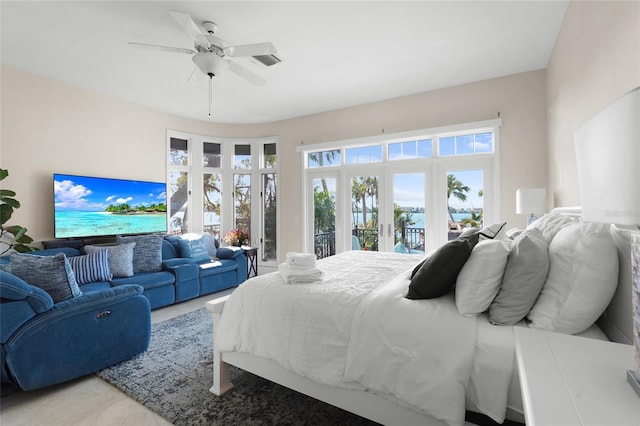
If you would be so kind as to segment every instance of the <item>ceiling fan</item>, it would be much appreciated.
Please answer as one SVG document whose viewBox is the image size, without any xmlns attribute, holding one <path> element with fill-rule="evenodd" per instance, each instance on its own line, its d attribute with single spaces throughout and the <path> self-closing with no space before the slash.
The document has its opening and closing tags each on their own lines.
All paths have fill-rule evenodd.
<svg viewBox="0 0 640 426">
<path fill-rule="evenodd" d="M 234 61 L 233 58 L 240 57 L 252 57 L 260 63 L 266 66 L 271 66 L 283 61 L 278 56 L 274 45 L 270 42 L 231 46 L 227 46 L 225 42 L 214 35 L 218 28 L 215 23 L 208 21 L 202 23 L 203 32 L 189 15 L 181 12 L 172 11 L 169 12 L 179 25 L 187 32 L 194 42 L 194 49 L 175 47 L 129 42 L 130 45 L 157 50 L 194 55 L 192 59 L 198 69 L 211 80 L 213 76 L 218 75 L 222 70 L 227 69 L 256 85 L 262 85 L 266 83 L 265 79 Z M 195 74 L 195 68 L 190 78 Z"/>
</svg>

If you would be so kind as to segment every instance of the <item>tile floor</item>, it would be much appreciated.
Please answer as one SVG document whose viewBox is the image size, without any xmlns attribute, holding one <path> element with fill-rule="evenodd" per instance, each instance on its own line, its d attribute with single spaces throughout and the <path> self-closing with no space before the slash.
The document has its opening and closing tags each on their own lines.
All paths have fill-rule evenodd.
<svg viewBox="0 0 640 426">
<path fill-rule="evenodd" d="M 99 426 L 132 425 L 141 426 L 145 425 L 154 426 L 170 425 L 170 423 L 127 396 L 111 385 L 94 376 L 90 375 L 67 383 L 29 392 L 15 392 L 0 399 L 0 426 L 33 426 L 37 425 L 58 426 L 84 425 Z M 195 299 L 152 311 L 152 323 L 160 322 L 205 306 L 206 302 L 216 297 L 230 293 L 230 290 Z"/>
</svg>

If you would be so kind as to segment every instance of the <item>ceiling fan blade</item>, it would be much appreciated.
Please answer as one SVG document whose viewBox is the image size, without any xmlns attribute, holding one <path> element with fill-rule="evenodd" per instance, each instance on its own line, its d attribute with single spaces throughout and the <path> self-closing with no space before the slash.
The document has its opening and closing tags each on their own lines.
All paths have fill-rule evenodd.
<svg viewBox="0 0 640 426">
<path fill-rule="evenodd" d="M 189 35 L 197 44 L 206 48 L 210 48 L 210 43 L 200 29 L 189 15 L 181 12 L 171 11 L 169 12 L 176 21 Z"/>
<path fill-rule="evenodd" d="M 197 84 L 201 84 L 204 80 L 204 74 L 199 70 L 197 66 L 195 67 L 194 67 L 190 75 L 187 80 L 188 83 Z"/>
<path fill-rule="evenodd" d="M 130 42 L 127 44 L 137 47 L 152 50 L 170 52 L 177 53 L 192 54 L 196 53 L 193 49 L 174 47 L 168 46 L 156 45 L 141 43 Z"/>
<path fill-rule="evenodd" d="M 270 42 L 266 42 L 264 43 L 249 44 L 245 45 L 229 46 L 224 48 L 224 53 L 231 57 L 257 56 L 268 55 L 275 55 L 277 52 L 274 45 Z"/>
<path fill-rule="evenodd" d="M 266 82 L 266 80 L 244 67 L 232 61 L 227 61 L 229 70 L 242 77 L 257 86 L 263 86 Z"/>
</svg>

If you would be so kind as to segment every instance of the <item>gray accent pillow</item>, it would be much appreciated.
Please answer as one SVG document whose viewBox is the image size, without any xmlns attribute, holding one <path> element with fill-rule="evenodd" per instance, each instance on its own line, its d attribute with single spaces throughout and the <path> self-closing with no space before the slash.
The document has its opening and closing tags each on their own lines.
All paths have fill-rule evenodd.
<svg viewBox="0 0 640 426">
<path fill-rule="evenodd" d="M 133 250 L 133 270 L 134 274 L 145 272 L 156 272 L 162 270 L 162 237 L 159 235 L 140 235 L 136 236 L 117 237 L 117 243 L 120 244 L 135 242 L 136 244 Z"/>
<path fill-rule="evenodd" d="M 540 230 L 536 228 L 532 228 L 525 231 L 513 240 L 510 253 L 508 257 L 502 282 L 499 292 L 489 308 L 489 319 L 491 323 L 501 325 L 513 325 L 520 321 L 529 313 L 544 285 L 549 269 L 548 243 Z"/>
<path fill-rule="evenodd" d="M 74 277 L 72 269 L 66 256 L 62 252 L 53 256 L 40 256 L 28 254 L 21 254 L 13 253 L 10 255 L 11 269 L 11 273 L 28 283 L 44 290 L 50 295 L 55 303 L 83 295 Z"/>
<path fill-rule="evenodd" d="M 110 270 L 114 278 L 129 277 L 134 275 L 133 263 L 135 242 L 109 246 L 103 246 L 87 245 L 83 248 L 88 255 L 99 251 L 106 250 L 108 251 L 108 262 Z"/>
</svg>

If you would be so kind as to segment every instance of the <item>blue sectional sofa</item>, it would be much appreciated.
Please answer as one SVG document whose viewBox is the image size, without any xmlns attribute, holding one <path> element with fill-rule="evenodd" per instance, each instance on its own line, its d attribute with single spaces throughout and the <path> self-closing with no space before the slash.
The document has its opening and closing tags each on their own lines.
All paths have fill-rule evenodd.
<svg viewBox="0 0 640 426">
<path fill-rule="evenodd" d="M 212 246 L 216 259 L 212 260 L 208 255 L 189 252 L 181 238 L 168 236 L 138 236 L 121 238 L 116 245 L 84 248 L 62 247 L 41 250 L 25 255 L 0 256 L 0 330 L 2 382 L 17 385 L 25 391 L 51 385 L 89 374 L 129 358 L 147 349 L 150 335 L 150 310 L 237 286 L 247 279 L 247 260 L 243 251 L 220 247 Z M 59 295 L 30 283 L 16 276 L 18 266 L 33 255 L 44 261 L 48 257 L 65 263 L 62 275 L 74 275 L 74 286 L 64 300 L 57 300 Z M 120 263 L 111 263 L 116 260 L 115 250 L 121 251 L 126 245 L 133 246 L 128 258 L 119 256 Z M 47 276 L 52 275 L 50 270 L 35 271 L 32 281 L 37 281 L 38 275 Z M 149 252 L 147 244 L 153 244 L 155 248 Z M 122 259 L 130 263 L 123 267 Z"/>
<path fill-rule="evenodd" d="M 130 358 L 146 350 L 149 344 L 151 324 L 149 302 L 142 294 L 142 287 L 135 285 L 125 285 L 97 290 L 85 290 L 82 295 L 56 303 L 46 291 L 31 285 L 11 274 L 0 269 L 0 295 L 2 303 L 0 309 L 0 361 L 2 387 L 13 385 L 25 390 L 31 390 L 56 384 L 92 373 Z"/>
<path fill-rule="evenodd" d="M 134 274 L 126 277 L 115 277 L 104 280 L 98 280 L 79 285 L 82 290 L 97 290 L 129 284 L 135 284 L 141 286 L 144 290 L 142 294 L 148 299 L 152 310 L 208 294 L 235 287 L 245 281 L 247 277 L 247 260 L 243 251 L 224 247 L 216 247 L 215 257 L 218 259 L 212 262 L 210 257 L 205 259 L 191 257 L 187 255 L 183 256 L 180 243 L 181 238 L 177 236 L 156 236 L 161 240 L 161 247 L 157 261 L 159 265 L 155 268 L 146 268 L 144 272 L 135 272 L 135 265 L 136 261 L 134 256 Z M 32 252 L 35 255 L 53 255 L 62 252 L 68 257 L 81 256 L 87 249 L 68 247 L 59 247 Z M 130 239 L 138 242 L 133 252 L 145 243 L 151 236 L 124 237 L 117 242 L 125 245 Z M 0 257 L 0 264 L 9 263 L 8 256 Z"/>
</svg>

